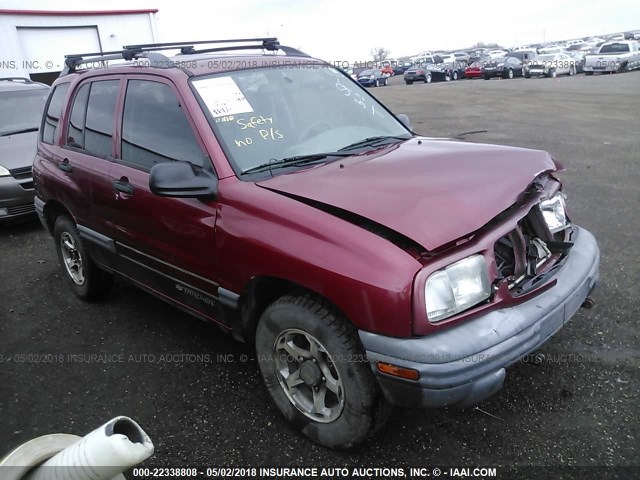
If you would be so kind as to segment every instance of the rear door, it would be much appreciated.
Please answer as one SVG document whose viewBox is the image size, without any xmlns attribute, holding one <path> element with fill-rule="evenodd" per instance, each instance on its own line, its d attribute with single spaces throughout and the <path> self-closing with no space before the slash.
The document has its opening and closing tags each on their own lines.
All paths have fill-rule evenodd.
<svg viewBox="0 0 640 480">
<path fill-rule="evenodd" d="M 172 299 L 191 311 L 212 320 L 220 321 L 214 228 L 216 217 L 216 203 L 212 201 L 159 197 L 149 191 L 149 170 L 160 162 L 187 161 L 196 167 L 214 170 L 200 138 L 177 90 L 172 83 L 159 77 L 142 75 L 127 78 L 119 117 L 117 158 L 110 173 L 111 200 L 107 212 L 109 234 L 115 241 L 120 260 L 120 271 L 154 292 Z"/>
<path fill-rule="evenodd" d="M 74 187 L 72 192 L 74 212 L 81 234 L 87 233 L 87 229 L 98 232 L 104 231 L 103 219 L 105 214 L 105 207 L 110 200 L 109 179 L 108 175 L 115 153 L 113 138 L 115 127 L 115 111 L 120 90 L 121 78 L 112 76 L 93 78 L 77 85 L 71 97 L 71 106 L 63 132 L 62 161 L 68 176 Z"/>
</svg>

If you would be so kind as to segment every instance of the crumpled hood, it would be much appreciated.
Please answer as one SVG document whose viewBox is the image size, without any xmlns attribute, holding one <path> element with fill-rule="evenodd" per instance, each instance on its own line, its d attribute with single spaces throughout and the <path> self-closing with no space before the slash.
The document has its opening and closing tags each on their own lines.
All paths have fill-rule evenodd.
<svg viewBox="0 0 640 480">
<path fill-rule="evenodd" d="M 0 165 L 8 169 L 12 169 L 30 166 L 32 165 L 36 153 L 38 132 L 30 132 L 8 136 L 4 136 L 0 137 Z"/>
<path fill-rule="evenodd" d="M 556 164 L 547 152 L 510 147 L 460 142 L 440 139 L 414 138 L 404 143 L 307 169 L 257 182 L 261 186 L 274 191 L 305 198 L 351 212 L 393 229 L 428 249 L 432 250 L 475 231 L 513 204 L 537 176 L 546 171 L 556 171 Z"/>
</svg>

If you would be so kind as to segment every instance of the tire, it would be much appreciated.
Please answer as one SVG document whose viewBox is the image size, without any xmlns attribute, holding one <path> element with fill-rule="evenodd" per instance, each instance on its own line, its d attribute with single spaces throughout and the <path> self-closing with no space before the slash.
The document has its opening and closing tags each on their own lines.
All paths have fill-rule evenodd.
<svg viewBox="0 0 640 480">
<path fill-rule="evenodd" d="M 98 298 L 109 290 L 113 282 L 113 275 L 99 268 L 92 260 L 82 242 L 75 224 L 69 217 L 62 215 L 56 219 L 53 231 L 57 254 L 63 274 L 75 294 L 82 299 L 91 300 Z"/>
<path fill-rule="evenodd" d="M 574 76 L 576 74 L 575 67 L 571 66 L 569 72 L 569 76 Z"/>
<path fill-rule="evenodd" d="M 451 81 L 452 77 L 450 72 L 446 72 L 448 73 L 445 73 L 445 77 L 444 78 L 446 82 L 447 82 Z"/>
<path fill-rule="evenodd" d="M 524 77 L 528 79 L 532 78 L 531 77 L 531 75 L 529 74 L 524 74 Z"/>
<path fill-rule="evenodd" d="M 372 85 L 372 87 L 378 87 L 379 85 L 379 81 L 377 78 Z"/>
<path fill-rule="evenodd" d="M 513 79 L 514 77 L 514 73 L 512 69 L 508 69 L 507 75 L 508 79 Z"/>
<path fill-rule="evenodd" d="M 592 76 L 594 72 L 590 71 L 586 71 L 584 72 L 586 76 Z"/>
<path fill-rule="evenodd" d="M 256 351 L 262 376 L 268 391 L 279 410 L 292 424 L 311 440 L 329 448 L 348 449 L 360 443 L 383 424 L 387 417 L 389 408 L 379 391 L 369 364 L 366 360 L 355 329 L 342 315 L 326 302 L 311 295 L 293 296 L 288 295 L 281 298 L 268 307 L 260 318 L 256 333 Z M 320 412 L 316 405 L 317 394 L 322 396 Z"/>
<path fill-rule="evenodd" d="M 459 76 L 457 71 L 454 71 L 452 77 L 453 81 L 458 80 Z"/>
<path fill-rule="evenodd" d="M 413 81 L 405 81 L 406 85 L 412 85 L 413 83 Z"/>
<path fill-rule="evenodd" d="M 432 75 L 431 73 L 427 73 L 425 76 L 424 83 L 428 83 L 428 84 L 432 83 Z"/>
<path fill-rule="evenodd" d="M 382 86 L 386 86 L 385 87 L 387 86 L 387 82 L 388 78 L 385 78 Z"/>
<path fill-rule="evenodd" d="M 491 77 L 487 76 L 482 77 L 485 79 L 483 80 L 490 80 L 490 78 Z"/>
<path fill-rule="evenodd" d="M 550 78 L 556 78 L 557 76 L 557 71 L 555 69 L 551 69 L 548 74 Z"/>
</svg>

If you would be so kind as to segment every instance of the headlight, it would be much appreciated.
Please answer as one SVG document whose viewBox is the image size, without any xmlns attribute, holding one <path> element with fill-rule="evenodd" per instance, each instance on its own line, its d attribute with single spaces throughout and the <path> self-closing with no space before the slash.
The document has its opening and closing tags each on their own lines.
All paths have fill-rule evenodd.
<svg viewBox="0 0 640 480">
<path fill-rule="evenodd" d="M 461 312 L 489 298 L 491 293 L 491 288 L 486 261 L 482 255 L 476 254 L 452 264 L 447 267 L 432 274 L 427 280 L 425 287 L 425 304 L 429 321 L 437 322 Z"/>
<path fill-rule="evenodd" d="M 0 177 L 9 176 L 10 176 L 10 172 L 7 169 L 0 165 Z"/>
<path fill-rule="evenodd" d="M 561 191 L 553 197 L 540 202 L 540 207 L 543 217 L 551 232 L 554 233 L 566 228 L 568 221 L 566 214 L 565 196 Z"/>
</svg>

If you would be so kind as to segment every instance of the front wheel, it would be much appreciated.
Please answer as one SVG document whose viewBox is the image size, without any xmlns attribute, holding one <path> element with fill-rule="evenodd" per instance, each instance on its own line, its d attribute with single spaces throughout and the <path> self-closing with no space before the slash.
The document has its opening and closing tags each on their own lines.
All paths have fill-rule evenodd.
<svg viewBox="0 0 640 480">
<path fill-rule="evenodd" d="M 514 73 L 512 69 L 509 69 L 507 73 L 507 77 L 510 79 L 513 79 L 514 77 Z"/>
<path fill-rule="evenodd" d="M 413 83 L 413 81 L 405 81 L 406 85 L 412 85 Z"/>
<path fill-rule="evenodd" d="M 427 73 L 425 76 L 424 83 L 432 83 L 432 75 L 431 73 Z"/>
<path fill-rule="evenodd" d="M 549 74 L 548 74 L 550 78 L 556 78 L 557 76 L 557 71 L 555 69 L 551 69 L 553 70 L 549 71 Z"/>
<path fill-rule="evenodd" d="M 55 223 L 53 231 L 57 254 L 64 276 L 74 292 L 78 297 L 89 300 L 94 299 L 109 290 L 113 282 L 113 276 L 101 269 L 93 262 L 84 246 L 74 222 L 68 216 L 59 216 Z"/>
<path fill-rule="evenodd" d="M 310 439 L 327 447 L 342 449 L 350 448 L 361 442 L 384 422 L 386 416 L 379 413 L 384 410 L 384 400 L 378 392 L 371 369 L 360 344 L 354 327 L 331 306 L 325 302 L 309 295 L 282 297 L 266 309 L 260 319 L 256 333 L 256 351 L 260 368 L 266 387 L 279 410 L 291 423 Z"/>
<path fill-rule="evenodd" d="M 454 81 L 457 80 L 458 80 L 459 76 L 457 71 L 454 71 L 453 73 L 453 77 L 452 77 Z"/>
</svg>

